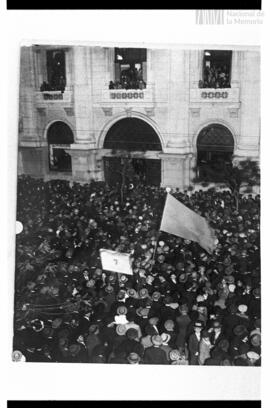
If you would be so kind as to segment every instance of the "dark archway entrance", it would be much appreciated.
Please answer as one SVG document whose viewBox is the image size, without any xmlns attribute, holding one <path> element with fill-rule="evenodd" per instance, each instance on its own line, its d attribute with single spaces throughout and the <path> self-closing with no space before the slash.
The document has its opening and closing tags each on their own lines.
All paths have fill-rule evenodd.
<svg viewBox="0 0 270 408">
<path fill-rule="evenodd" d="M 218 182 L 224 181 L 224 174 L 227 167 L 232 166 L 232 158 L 234 150 L 234 139 L 229 129 L 222 125 L 218 124 L 212 124 L 201 130 L 197 139 L 197 160 L 198 176 L 201 181 Z"/>
<path fill-rule="evenodd" d="M 52 123 L 47 132 L 47 136 L 49 152 L 49 169 L 53 171 L 71 172 L 72 169 L 71 164 L 71 156 L 66 152 L 70 149 L 70 144 L 74 143 L 73 133 L 69 126 L 66 123 L 59 121 Z"/>
<path fill-rule="evenodd" d="M 105 138 L 104 145 L 104 149 L 110 149 L 111 153 L 104 157 L 104 172 L 106 182 L 110 185 L 117 183 L 121 183 L 122 178 L 123 166 L 126 166 L 126 170 L 128 181 L 134 183 L 142 183 L 150 185 L 155 185 L 159 186 L 161 182 L 161 159 L 155 158 L 155 153 L 163 151 L 160 140 L 154 129 L 148 124 L 142 120 L 137 118 L 125 118 L 114 124 L 109 130 Z"/>
</svg>

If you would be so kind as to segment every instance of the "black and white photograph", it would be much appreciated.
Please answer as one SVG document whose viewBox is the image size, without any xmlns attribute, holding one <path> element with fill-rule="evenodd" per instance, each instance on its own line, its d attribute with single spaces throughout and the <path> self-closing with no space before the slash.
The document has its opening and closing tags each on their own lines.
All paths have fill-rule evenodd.
<svg viewBox="0 0 270 408">
<path fill-rule="evenodd" d="M 112 44 L 29 43 L 20 47 L 18 141 L 17 164 L 16 251 L 15 268 L 12 359 L 14 363 L 68 363 L 196 366 L 204 372 L 203 366 L 243 366 L 252 371 L 261 364 L 260 149 L 260 90 L 261 54 L 258 46 L 231 46 L 210 44 L 190 47 L 118 43 Z"/>
</svg>

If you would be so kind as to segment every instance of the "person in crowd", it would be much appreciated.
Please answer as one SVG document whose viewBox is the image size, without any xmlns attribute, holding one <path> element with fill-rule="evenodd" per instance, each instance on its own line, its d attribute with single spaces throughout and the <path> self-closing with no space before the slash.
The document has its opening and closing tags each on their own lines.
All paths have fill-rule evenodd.
<svg viewBox="0 0 270 408">
<path fill-rule="evenodd" d="M 194 324 L 194 329 L 193 333 L 189 336 L 188 343 L 189 357 L 190 365 L 198 365 L 199 363 L 199 347 L 201 340 L 201 334 L 203 327 L 203 325 L 201 321 L 196 321 Z"/>
<path fill-rule="evenodd" d="M 166 353 L 161 347 L 163 343 L 162 337 L 158 335 L 155 335 L 151 337 L 152 345 L 145 350 L 144 357 L 144 363 L 147 364 L 168 364 L 167 356 Z"/>
<path fill-rule="evenodd" d="M 210 341 L 210 334 L 207 330 L 203 330 L 205 331 L 202 331 L 202 336 L 199 345 L 199 355 L 198 360 L 200 365 L 204 365 L 205 360 L 209 358 L 210 358 L 210 353 L 211 349 L 213 346 Z"/>
</svg>

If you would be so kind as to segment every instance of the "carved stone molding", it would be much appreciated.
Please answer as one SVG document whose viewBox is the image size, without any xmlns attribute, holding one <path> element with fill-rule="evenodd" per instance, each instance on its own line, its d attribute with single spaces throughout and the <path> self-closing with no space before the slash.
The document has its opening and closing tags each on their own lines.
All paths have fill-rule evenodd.
<svg viewBox="0 0 270 408">
<path fill-rule="evenodd" d="M 113 107 L 102 107 L 102 109 L 104 113 L 105 116 L 112 116 L 113 111 L 112 108 Z"/>
<path fill-rule="evenodd" d="M 64 109 L 68 117 L 69 116 L 74 116 L 74 109 L 70 107 L 65 107 Z"/>
<path fill-rule="evenodd" d="M 194 117 L 199 118 L 200 116 L 200 108 L 190 108 L 191 116 Z"/>
<path fill-rule="evenodd" d="M 150 107 L 152 108 L 149 107 L 147 108 L 145 108 L 145 113 L 146 111 L 147 116 L 151 117 L 155 116 L 155 112 L 154 108 Z"/>
<path fill-rule="evenodd" d="M 37 111 L 40 116 L 45 116 L 46 114 L 46 108 L 44 107 L 39 107 L 38 106 Z"/>
<path fill-rule="evenodd" d="M 126 108 L 125 110 L 127 117 L 131 117 L 132 115 L 132 108 L 130 107 L 131 108 Z"/>
<path fill-rule="evenodd" d="M 239 108 L 228 108 L 229 114 L 230 117 L 233 118 L 238 118 L 238 116 Z"/>
</svg>

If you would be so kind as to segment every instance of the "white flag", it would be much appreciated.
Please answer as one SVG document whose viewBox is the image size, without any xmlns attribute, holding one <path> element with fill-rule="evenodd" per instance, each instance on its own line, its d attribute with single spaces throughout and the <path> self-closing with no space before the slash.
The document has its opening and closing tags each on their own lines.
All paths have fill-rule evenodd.
<svg viewBox="0 0 270 408">
<path fill-rule="evenodd" d="M 103 269 L 109 271 L 116 272 L 124 274 L 133 275 L 132 266 L 132 262 L 130 254 L 117 252 L 115 251 L 104 249 L 100 249 L 100 254 L 102 266 Z"/>
<path fill-rule="evenodd" d="M 207 220 L 184 205 L 171 195 L 167 194 L 166 202 L 164 207 L 160 230 L 183 238 L 189 240 L 196 242 L 209 253 L 211 254 L 215 248 L 217 243 L 214 231 L 208 224 Z"/>
</svg>

